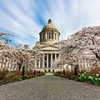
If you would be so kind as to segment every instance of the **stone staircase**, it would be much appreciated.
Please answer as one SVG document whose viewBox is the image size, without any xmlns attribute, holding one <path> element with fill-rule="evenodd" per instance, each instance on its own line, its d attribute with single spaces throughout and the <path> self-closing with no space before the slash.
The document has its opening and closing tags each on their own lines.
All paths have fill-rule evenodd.
<svg viewBox="0 0 100 100">
<path fill-rule="evenodd" d="M 51 73 L 47 73 L 44 75 L 54 75 Z"/>
</svg>

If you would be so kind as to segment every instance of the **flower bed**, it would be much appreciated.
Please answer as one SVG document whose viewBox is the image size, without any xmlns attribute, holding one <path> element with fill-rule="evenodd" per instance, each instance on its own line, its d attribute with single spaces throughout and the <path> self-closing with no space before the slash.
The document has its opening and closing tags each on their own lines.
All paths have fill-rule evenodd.
<svg viewBox="0 0 100 100">
<path fill-rule="evenodd" d="M 54 75 L 67 78 L 70 79 L 75 79 L 75 74 L 73 70 L 69 71 L 64 70 L 62 71 L 58 71 L 54 73 Z"/>
<path fill-rule="evenodd" d="M 87 72 L 85 72 L 83 73 L 78 75 L 77 80 L 81 82 L 86 82 L 90 83 L 94 85 L 100 85 L 100 75 L 99 74 L 91 75 Z"/>
<path fill-rule="evenodd" d="M 75 77 L 75 73 L 74 70 L 68 71 L 62 70 L 64 71 L 59 71 L 54 73 L 54 75 L 58 76 L 63 77 L 74 80 L 81 82 L 85 82 L 95 85 L 100 85 L 100 68 L 98 67 L 94 67 L 96 68 L 90 68 L 92 69 L 88 72 L 84 71 L 86 70 L 78 71 L 78 75 L 79 76 Z"/>
<path fill-rule="evenodd" d="M 85 72 L 87 71 L 80 72 L 77 78 L 78 81 L 82 82 L 86 82 L 90 83 L 94 85 L 100 85 L 100 67 L 93 67 L 89 70 L 91 71 Z"/>
<path fill-rule="evenodd" d="M 0 85 L 12 82 L 21 81 L 23 80 L 22 73 L 21 71 L 13 71 L 3 70 L 1 71 L 0 72 Z M 30 70 L 31 71 L 25 71 L 25 74 L 24 79 L 29 79 L 35 77 L 44 75 L 45 73 L 39 71 L 35 71 L 34 69 L 34 71 Z"/>
</svg>

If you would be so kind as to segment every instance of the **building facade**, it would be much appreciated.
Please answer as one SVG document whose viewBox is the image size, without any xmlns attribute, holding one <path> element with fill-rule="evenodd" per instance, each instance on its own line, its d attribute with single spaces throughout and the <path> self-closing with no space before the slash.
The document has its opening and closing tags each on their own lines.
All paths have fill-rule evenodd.
<svg viewBox="0 0 100 100">
<path fill-rule="evenodd" d="M 54 64 L 57 60 L 59 56 L 60 48 L 60 46 L 56 43 L 59 42 L 60 37 L 60 33 L 52 22 L 51 18 L 50 20 L 49 18 L 48 22 L 43 28 L 39 34 L 39 41 L 36 42 L 34 48 L 32 49 L 38 50 L 38 51 L 41 55 L 42 56 L 38 57 L 39 58 L 35 60 L 35 69 L 38 70 L 47 71 L 52 72 L 50 71 L 55 71 L 59 70 L 59 68 L 56 67 L 58 66 L 54 66 Z M 61 67 L 60 69 L 61 70 Z"/>
</svg>

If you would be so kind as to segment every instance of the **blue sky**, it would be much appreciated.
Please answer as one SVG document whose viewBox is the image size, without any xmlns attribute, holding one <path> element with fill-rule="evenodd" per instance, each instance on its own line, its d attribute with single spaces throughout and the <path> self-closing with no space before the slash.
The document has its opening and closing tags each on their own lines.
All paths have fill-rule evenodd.
<svg viewBox="0 0 100 100">
<path fill-rule="evenodd" d="M 48 18 L 50 18 L 52 19 L 55 26 L 57 27 L 61 34 L 61 39 L 67 39 L 68 36 L 80 30 L 82 29 L 80 28 L 91 26 L 100 25 L 100 0 L 0 0 L 0 31 L 7 32 L 14 35 L 14 37 L 11 37 L 12 41 L 13 41 L 12 44 L 28 44 L 31 46 L 33 46 L 36 40 L 37 41 L 39 38 L 39 33 L 44 25 L 47 23 Z"/>
</svg>

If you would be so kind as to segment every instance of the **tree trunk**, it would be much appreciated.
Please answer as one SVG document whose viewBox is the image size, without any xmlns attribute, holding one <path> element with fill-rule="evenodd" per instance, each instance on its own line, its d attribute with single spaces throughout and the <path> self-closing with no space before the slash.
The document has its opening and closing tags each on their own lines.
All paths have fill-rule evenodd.
<svg viewBox="0 0 100 100">
<path fill-rule="evenodd" d="M 23 66 L 22 69 L 22 78 L 24 81 L 25 77 L 25 66 Z"/>
<path fill-rule="evenodd" d="M 78 65 L 76 65 L 74 69 L 75 75 L 75 80 L 77 78 L 78 74 Z"/>
</svg>

